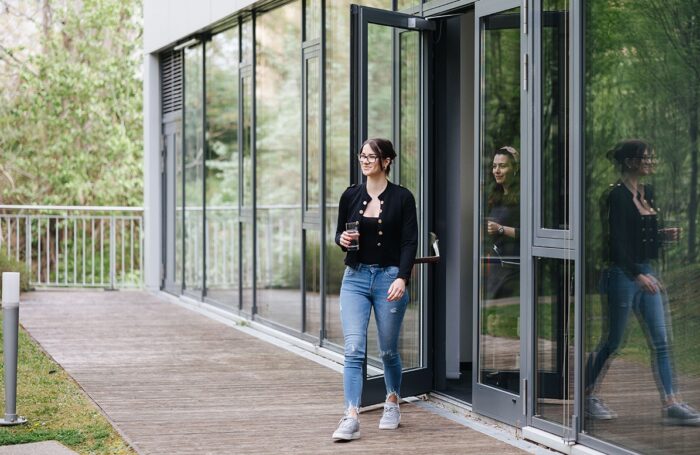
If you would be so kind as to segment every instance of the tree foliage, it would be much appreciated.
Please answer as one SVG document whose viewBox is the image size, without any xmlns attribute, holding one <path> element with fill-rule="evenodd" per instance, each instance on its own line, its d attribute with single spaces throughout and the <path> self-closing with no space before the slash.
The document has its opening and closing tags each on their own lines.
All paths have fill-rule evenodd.
<svg viewBox="0 0 700 455">
<path fill-rule="evenodd" d="M 0 107 L 0 199 L 4 203 L 32 204 L 119 205 L 140 205 L 142 201 L 142 98 L 140 72 L 141 5 L 139 0 L 91 0 L 73 1 L 43 0 L 43 23 L 40 46 L 25 61 L 15 65 L 18 85 L 6 80 L 0 82 L 9 94 L 7 102 Z"/>
</svg>

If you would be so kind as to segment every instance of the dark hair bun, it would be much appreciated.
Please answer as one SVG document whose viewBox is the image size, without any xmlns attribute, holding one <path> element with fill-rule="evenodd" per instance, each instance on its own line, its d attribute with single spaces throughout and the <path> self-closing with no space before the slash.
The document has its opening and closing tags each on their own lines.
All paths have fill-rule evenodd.
<svg viewBox="0 0 700 455">
<path fill-rule="evenodd" d="M 652 149 L 651 145 L 646 141 L 638 139 L 631 139 L 618 142 L 615 147 L 608 152 L 608 158 L 614 161 L 620 165 L 623 165 L 626 159 L 630 159 L 641 158 L 645 151 Z"/>
</svg>

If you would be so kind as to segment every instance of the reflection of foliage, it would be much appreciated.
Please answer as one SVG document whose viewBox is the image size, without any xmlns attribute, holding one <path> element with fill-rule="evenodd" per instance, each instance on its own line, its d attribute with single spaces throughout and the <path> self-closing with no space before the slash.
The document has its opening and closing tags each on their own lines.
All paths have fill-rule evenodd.
<svg viewBox="0 0 700 455">
<path fill-rule="evenodd" d="M 5 249 L 0 249 L 0 276 L 5 272 L 20 272 L 20 290 L 24 292 L 29 291 L 29 280 L 30 274 L 25 263 L 22 261 L 18 261 L 13 257 L 7 256 Z M 0 295 L 2 290 L 2 284 L 0 279 Z"/>
<path fill-rule="evenodd" d="M 487 29 L 484 41 L 485 51 L 482 80 L 485 85 L 483 92 L 483 104 L 482 108 L 484 129 L 482 141 L 484 154 L 489 157 L 494 150 L 508 144 L 520 150 L 520 36 L 518 28 Z"/>
<path fill-rule="evenodd" d="M 237 205 L 238 201 L 239 168 L 238 155 L 238 87 L 239 80 L 238 69 L 238 26 L 213 36 L 211 41 L 207 44 L 206 93 L 207 130 L 206 134 L 208 154 L 206 164 L 207 171 L 206 200 L 208 206 Z"/>
<path fill-rule="evenodd" d="M 499 337 L 518 339 L 518 335 L 519 331 L 518 327 L 520 312 L 520 304 L 514 303 L 515 304 L 502 305 L 487 307 L 483 308 L 482 319 L 482 334 Z"/>
<path fill-rule="evenodd" d="M 301 65 L 300 61 L 301 45 L 301 2 L 298 0 L 260 15 L 257 20 L 257 30 L 256 101 L 257 105 L 256 128 L 257 204 L 301 204 Z"/>
<path fill-rule="evenodd" d="M 688 241 L 688 251 L 673 250 L 669 259 L 678 264 L 682 260 L 695 261 L 697 170 L 697 138 L 700 83 L 700 28 L 696 22 L 700 2 L 680 0 L 669 2 L 645 0 L 637 2 L 587 2 L 587 15 L 593 19 L 587 21 L 586 40 L 586 180 L 587 202 L 586 207 L 587 253 L 600 258 L 600 221 L 597 217 L 598 202 L 607 185 L 614 182 L 617 176 L 610 161 L 605 159 L 605 154 L 617 141 L 630 137 L 641 137 L 653 143 L 661 161 L 653 180 L 662 214 L 684 228 Z M 687 202 L 681 199 L 689 194 Z"/>
<path fill-rule="evenodd" d="M 600 331 L 606 316 L 601 307 L 600 296 L 595 295 L 598 280 L 605 265 L 603 261 L 603 228 L 607 221 L 599 211 L 606 189 L 619 178 L 613 165 L 606 157 L 606 151 L 623 138 L 637 137 L 651 141 L 660 160 L 654 176 L 648 180 L 655 188 L 656 202 L 665 225 L 682 227 L 684 238 L 682 242 L 665 245 L 658 267 L 669 295 L 674 336 L 674 357 L 681 372 L 697 374 L 700 361 L 696 347 L 700 341 L 700 316 L 697 303 L 699 269 L 696 264 L 698 145 L 700 98 L 700 28 L 697 13 L 700 9 L 699 0 L 641 0 L 634 2 L 618 0 L 586 2 L 585 139 L 584 157 L 586 198 L 585 209 L 586 301 L 586 343 L 589 350 L 594 348 L 600 338 Z M 620 353 L 623 357 L 645 363 L 649 361 L 649 352 L 643 331 L 632 316 L 629 323 L 627 343 Z"/>
</svg>

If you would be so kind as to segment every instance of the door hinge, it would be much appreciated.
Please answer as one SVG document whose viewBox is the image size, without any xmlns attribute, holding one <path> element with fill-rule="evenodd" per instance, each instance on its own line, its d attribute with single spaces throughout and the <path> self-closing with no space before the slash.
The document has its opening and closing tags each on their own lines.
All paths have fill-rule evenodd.
<svg viewBox="0 0 700 455">
<path fill-rule="evenodd" d="M 528 382 L 526 378 L 525 377 L 522 381 L 522 390 L 521 397 L 523 405 L 523 416 L 527 417 L 527 402 L 528 390 L 527 385 L 528 387 Z"/>
<path fill-rule="evenodd" d="M 523 30 L 523 34 L 528 34 L 528 0 L 523 0 L 523 19 L 522 24 Z"/>
<path fill-rule="evenodd" d="M 523 57 L 523 91 L 528 91 L 528 66 L 529 68 L 528 62 L 529 58 L 527 53 L 525 53 Z"/>
<path fill-rule="evenodd" d="M 407 23 L 409 29 L 422 30 L 435 30 L 436 26 L 435 22 L 432 22 L 423 18 L 417 17 L 408 18 L 408 25 Z"/>
<path fill-rule="evenodd" d="M 165 268 L 163 264 L 161 262 L 160 271 L 160 277 L 161 283 L 164 283 L 165 279 Z"/>
<path fill-rule="evenodd" d="M 166 143 L 166 139 L 165 135 L 161 135 L 161 143 L 160 164 L 160 172 L 164 174 L 165 168 L 165 158 L 167 151 Z"/>
</svg>

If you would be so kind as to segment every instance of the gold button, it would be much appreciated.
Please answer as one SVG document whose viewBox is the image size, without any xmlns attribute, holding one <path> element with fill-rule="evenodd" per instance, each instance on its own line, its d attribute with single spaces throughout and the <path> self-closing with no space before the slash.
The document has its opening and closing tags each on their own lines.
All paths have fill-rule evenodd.
<svg viewBox="0 0 700 455">
<path fill-rule="evenodd" d="M 379 234 L 380 236 L 384 234 L 383 233 L 381 230 L 378 232 L 378 236 Z"/>
<path fill-rule="evenodd" d="M 382 222 L 382 220 L 380 219 L 378 219 L 378 223 L 381 224 Z"/>
<path fill-rule="evenodd" d="M 362 214 L 364 213 L 363 210 L 359 210 L 359 213 Z"/>
<path fill-rule="evenodd" d="M 367 205 L 367 201 L 363 201 L 363 205 Z"/>
<path fill-rule="evenodd" d="M 378 244 L 377 242 L 377 246 L 381 246 L 381 245 L 380 241 Z"/>
<path fill-rule="evenodd" d="M 384 201 L 382 200 L 381 199 L 380 204 L 384 204 Z"/>
</svg>

